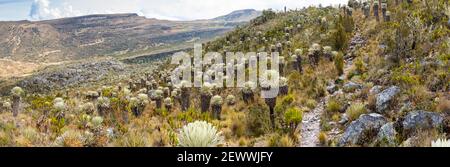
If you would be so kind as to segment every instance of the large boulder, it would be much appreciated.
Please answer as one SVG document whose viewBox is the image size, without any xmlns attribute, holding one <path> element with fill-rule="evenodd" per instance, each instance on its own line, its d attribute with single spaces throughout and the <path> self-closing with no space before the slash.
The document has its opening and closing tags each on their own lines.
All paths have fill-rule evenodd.
<svg viewBox="0 0 450 167">
<path fill-rule="evenodd" d="M 418 111 L 413 111 L 408 113 L 404 118 L 402 123 L 403 133 L 403 134 L 407 136 L 411 136 L 412 134 L 418 130 L 437 129 L 443 128 L 444 122 L 444 117 L 438 113 L 425 111 L 421 110 L 416 110 Z"/>
<path fill-rule="evenodd" d="M 370 113 L 372 114 L 365 114 L 361 115 L 358 119 L 350 123 L 350 124 L 345 131 L 343 135 L 340 139 L 338 143 L 338 146 L 348 146 L 363 145 L 367 143 L 370 143 L 373 139 L 378 133 L 381 127 L 387 122 L 386 118 L 379 114 L 375 113 Z"/>
<path fill-rule="evenodd" d="M 396 137 L 397 133 L 394 128 L 394 124 L 393 121 L 382 126 L 379 131 L 377 137 L 377 144 L 380 146 L 387 146 L 392 147 L 396 145 Z"/>
<path fill-rule="evenodd" d="M 393 86 L 386 89 L 380 93 L 376 96 L 376 112 L 380 113 L 381 114 L 385 113 L 386 109 L 388 109 L 389 106 L 393 100 L 396 95 L 400 92 L 400 88 L 396 86 Z"/>
</svg>

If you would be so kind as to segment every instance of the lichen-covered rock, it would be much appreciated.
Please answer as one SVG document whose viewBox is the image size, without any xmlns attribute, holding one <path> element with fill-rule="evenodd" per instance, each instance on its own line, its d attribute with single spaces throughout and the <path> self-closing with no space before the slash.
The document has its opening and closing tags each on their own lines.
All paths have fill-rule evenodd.
<svg viewBox="0 0 450 167">
<path fill-rule="evenodd" d="M 396 86 L 393 86 L 386 89 L 380 93 L 376 96 L 376 112 L 383 114 L 388 108 L 395 96 L 400 92 L 400 88 Z"/>
<path fill-rule="evenodd" d="M 363 145 L 371 142 L 373 139 L 378 133 L 380 128 L 385 124 L 387 123 L 386 118 L 379 114 L 375 113 L 370 113 L 372 114 L 365 114 L 361 115 L 358 119 L 350 123 L 350 124 L 345 131 L 343 135 L 340 139 L 338 143 L 338 146 L 346 146 Z"/>
<path fill-rule="evenodd" d="M 403 134 L 407 136 L 411 136 L 412 134 L 418 130 L 434 129 L 438 129 L 443 127 L 444 123 L 444 117 L 438 113 L 425 111 L 421 110 L 416 110 L 418 111 L 413 111 L 408 113 L 404 118 L 402 123 L 403 133 Z"/>
<path fill-rule="evenodd" d="M 394 123 L 392 122 L 390 123 L 388 123 L 382 126 L 379 131 L 377 137 L 377 144 L 380 146 L 385 146 L 392 147 L 396 146 L 396 135 L 397 133 L 394 128 Z"/>
<path fill-rule="evenodd" d="M 377 86 L 373 86 L 370 90 L 369 93 L 372 94 L 377 94 L 381 92 L 382 86 L 376 85 Z"/>
<path fill-rule="evenodd" d="M 338 90 L 338 88 L 334 83 L 330 83 L 329 87 L 328 85 L 327 87 L 328 88 L 326 88 L 329 94 L 332 94 Z"/>
<path fill-rule="evenodd" d="M 344 84 L 343 88 L 344 92 L 349 93 L 349 92 L 353 92 L 358 89 L 361 89 L 363 86 L 360 84 L 356 83 L 349 81 L 351 82 L 349 82 L 345 84 Z"/>
</svg>

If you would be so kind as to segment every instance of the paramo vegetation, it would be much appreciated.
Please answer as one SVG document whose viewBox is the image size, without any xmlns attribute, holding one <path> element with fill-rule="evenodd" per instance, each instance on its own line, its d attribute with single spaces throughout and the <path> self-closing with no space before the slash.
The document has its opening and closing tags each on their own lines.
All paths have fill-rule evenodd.
<svg viewBox="0 0 450 167">
<path fill-rule="evenodd" d="M 364 0 L 360 1 L 350 0 L 347 5 L 310 7 L 297 10 L 281 11 L 264 10 L 263 14 L 244 26 L 240 26 L 225 36 L 203 44 L 204 52 L 280 52 L 280 92 L 276 98 L 261 98 L 260 91 L 271 86 L 263 83 L 246 82 L 243 88 L 227 87 L 222 88 L 204 81 L 202 88 L 187 87 L 189 80 L 176 84 L 171 84 L 170 75 L 177 66 L 171 65 L 169 60 L 156 60 L 147 65 L 156 66 L 149 72 L 143 68 L 141 72 L 124 79 L 83 86 L 52 90 L 44 93 L 36 93 L 26 87 L 14 87 L 8 95 L 0 98 L 0 146 L 39 146 L 94 147 L 116 146 L 123 147 L 227 146 L 259 147 L 272 146 L 293 147 L 302 145 L 309 121 L 304 119 L 313 113 L 318 113 L 319 128 L 311 142 L 318 146 L 447 146 L 450 129 L 450 70 L 448 61 L 450 57 L 450 8 L 447 0 Z M 226 72 L 225 68 L 222 74 L 203 70 L 201 74 L 219 78 Z M 242 56 L 246 63 L 228 64 L 235 68 L 248 68 L 248 59 Z M 270 71 L 259 71 L 258 75 L 269 75 Z"/>
</svg>

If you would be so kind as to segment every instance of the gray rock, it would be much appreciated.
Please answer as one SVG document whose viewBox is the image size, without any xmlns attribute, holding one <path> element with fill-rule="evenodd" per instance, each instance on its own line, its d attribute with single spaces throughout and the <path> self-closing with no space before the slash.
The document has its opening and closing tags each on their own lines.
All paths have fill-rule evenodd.
<svg viewBox="0 0 450 167">
<path fill-rule="evenodd" d="M 394 128 L 394 124 L 393 122 L 385 124 L 381 127 L 379 133 L 378 131 L 377 140 L 378 145 L 383 146 L 387 146 L 392 147 L 396 145 L 396 135 L 397 133 Z"/>
<path fill-rule="evenodd" d="M 382 86 L 377 85 L 373 87 L 372 87 L 369 92 L 371 94 L 377 94 L 381 92 Z"/>
<path fill-rule="evenodd" d="M 345 113 L 348 108 L 349 106 L 350 108 L 350 103 L 348 102 L 344 104 L 343 104 L 340 109 L 339 112 L 341 113 Z"/>
<path fill-rule="evenodd" d="M 383 114 L 385 111 L 389 106 L 394 97 L 400 92 L 400 88 L 396 86 L 392 86 L 378 94 L 376 98 L 376 112 Z"/>
<path fill-rule="evenodd" d="M 343 114 L 341 119 L 338 123 L 342 125 L 346 124 L 349 120 L 349 119 L 346 113 Z"/>
<path fill-rule="evenodd" d="M 111 139 L 115 137 L 114 129 L 112 128 L 108 128 L 106 131 L 107 137 Z"/>
<path fill-rule="evenodd" d="M 332 94 L 338 90 L 338 88 L 335 84 L 331 83 L 327 88 L 328 93 L 331 94 Z"/>
<path fill-rule="evenodd" d="M 374 137 L 378 134 L 379 129 L 387 122 L 385 118 L 381 115 L 376 113 L 372 113 L 370 114 L 365 114 L 361 115 L 358 119 L 350 123 L 350 124 L 346 129 L 343 135 L 340 139 L 338 143 L 338 146 L 346 146 L 363 145 L 372 141 Z"/>
<path fill-rule="evenodd" d="M 402 123 L 403 133 L 404 135 L 409 136 L 411 135 L 418 130 L 425 129 L 437 129 L 443 127 L 444 123 L 444 117 L 441 115 L 437 113 L 420 110 L 416 110 L 418 111 L 413 111 L 408 113 L 405 117 Z"/>
<path fill-rule="evenodd" d="M 353 92 L 358 89 L 362 89 L 360 88 L 364 87 L 360 84 L 355 83 L 350 81 L 351 82 L 349 82 L 345 84 L 344 84 L 343 88 L 344 92 L 349 93 L 349 92 Z"/>
</svg>

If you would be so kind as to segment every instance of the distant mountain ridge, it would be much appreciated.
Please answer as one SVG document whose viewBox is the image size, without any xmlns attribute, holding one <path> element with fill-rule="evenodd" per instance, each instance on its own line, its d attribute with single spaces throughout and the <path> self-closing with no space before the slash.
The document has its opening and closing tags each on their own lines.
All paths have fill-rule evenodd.
<svg viewBox="0 0 450 167">
<path fill-rule="evenodd" d="M 217 21 L 236 22 L 247 22 L 261 15 L 262 13 L 263 12 L 252 9 L 242 9 L 244 10 L 240 10 L 234 11 L 229 14 L 222 16 L 217 17 L 211 20 Z"/>
<path fill-rule="evenodd" d="M 84 59 L 90 56 L 115 55 L 144 50 L 148 50 L 156 47 L 167 46 L 188 41 L 194 41 L 199 39 L 206 40 L 219 36 L 231 30 L 237 25 L 242 24 L 258 16 L 257 11 L 253 10 L 242 10 L 233 12 L 228 15 L 209 20 L 179 21 L 160 20 L 152 18 L 146 18 L 133 13 L 117 14 L 101 14 L 41 21 L 15 21 L 0 22 L 0 58 L 7 58 L 12 60 L 42 62 L 40 61 L 52 62 Z"/>
</svg>

